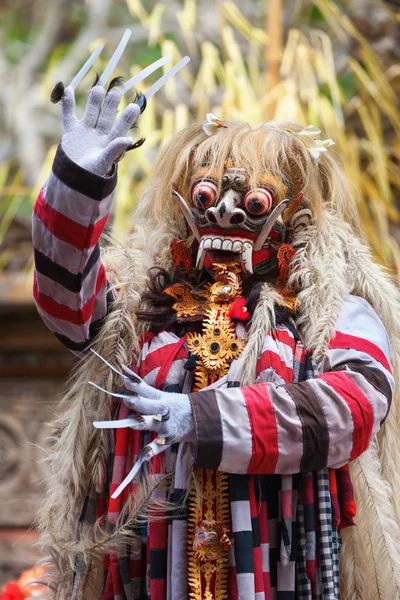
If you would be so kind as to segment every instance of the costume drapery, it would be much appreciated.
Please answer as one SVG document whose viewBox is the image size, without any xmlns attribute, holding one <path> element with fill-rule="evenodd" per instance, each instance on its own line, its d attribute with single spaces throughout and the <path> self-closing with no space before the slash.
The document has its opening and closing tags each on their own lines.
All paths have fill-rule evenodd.
<svg viewBox="0 0 400 600">
<path fill-rule="evenodd" d="M 174 445 L 164 458 L 154 459 L 153 478 L 175 467 L 173 485 L 163 493 L 174 503 L 184 496 L 190 464 L 229 473 L 230 516 L 233 546 L 229 553 L 229 598 L 261 599 L 338 598 L 338 525 L 351 523 L 351 487 L 344 466 L 365 451 L 387 415 L 393 389 L 387 333 L 372 308 L 364 299 L 350 295 L 344 304 L 320 374 L 313 376 L 311 363 L 294 325 L 294 316 L 287 311 L 275 330 L 268 333 L 257 363 L 256 384 L 242 387 L 236 377 L 241 358 L 233 362 L 227 375 L 207 389 L 191 394 L 196 426 L 196 445 Z M 34 210 L 35 297 L 42 319 L 65 345 L 82 357 L 111 307 L 115 292 L 110 289 L 101 261 L 98 241 L 107 220 L 116 183 L 116 173 L 106 180 L 92 175 L 71 162 L 59 147 L 51 176 L 38 197 Z M 169 514 L 164 521 L 151 521 L 138 532 L 141 541 L 104 558 L 103 600 L 131 600 L 141 598 L 180 600 L 188 597 L 186 570 L 186 513 L 174 518 Z M 123 496 L 108 503 L 107 496 L 121 482 L 147 438 L 140 433 L 122 429 L 110 438 L 108 474 L 102 484 L 90 485 L 77 532 L 107 513 L 107 524 L 111 531 L 127 495 L 134 492 L 136 483 Z M 185 368 L 190 357 L 184 343 L 172 330 L 145 338 L 136 367 L 146 382 L 169 391 L 192 392 L 193 374 Z M 85 568 L 77 563 L 73 598 L 80 598 Z M 129 410 L 124 405 L 112 407 L 115 418 L 123 418 Z M 239 322 L 236 333 L 246 338 L 246 328 Z"/>
</svg>

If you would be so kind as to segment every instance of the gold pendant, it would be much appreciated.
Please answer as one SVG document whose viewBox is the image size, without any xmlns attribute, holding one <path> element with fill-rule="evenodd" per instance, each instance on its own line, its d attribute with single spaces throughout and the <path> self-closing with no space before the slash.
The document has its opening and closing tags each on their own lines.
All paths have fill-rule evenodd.
<svg viewBox="0 0 400 600">
<path fill-rule="evenodd" d="M 190 600 L 228 600 L 228 548 L 232 545 L 227 535 L 230 525 L 230 511 L 227 474 L 209 469 L 195 468 L 194 473 L 197 483 L 191 490 L 189 500 L 188 545 L 188 572 L 189 594 Z M 198 489 L 201 494 L 199 499 Z"/>
</svg>

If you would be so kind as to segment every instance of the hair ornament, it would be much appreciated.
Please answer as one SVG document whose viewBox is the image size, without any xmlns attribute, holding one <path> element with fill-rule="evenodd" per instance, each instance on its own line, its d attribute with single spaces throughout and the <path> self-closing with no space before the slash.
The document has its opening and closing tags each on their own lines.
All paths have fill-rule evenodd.
<svg viewBox="0 0 400 600">
<path fill-rule="evenodd" d="M 335 142 L 331 139 L 322 140 L 320 139 L 315 139 L 322 133 L 319 129 L 311 125 L 303 129 L 295 135 L 299 136 L 304 140 L 302 141 L 311 140 L 314 144 L 310 147 L 306 144 L 310 153 L 312 157 L 318 165 L 321 155 L 327 152 L 329 147 L 335 145 Z"/>
<path fill-rule="evenodd" d="M 220 127 L 221 128 L 227 128 L 227 126 L 218 116 L 213 113 L 207 113 L 206 118 L 207 116 L 207 121 L 202 127 L 205 133 L 209 136 L 214 135 Z"/>
</svg>

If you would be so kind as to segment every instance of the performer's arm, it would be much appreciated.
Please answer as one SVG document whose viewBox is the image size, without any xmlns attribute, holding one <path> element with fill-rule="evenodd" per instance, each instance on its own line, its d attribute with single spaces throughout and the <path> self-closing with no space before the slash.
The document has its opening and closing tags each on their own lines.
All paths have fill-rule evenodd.
<svg viewBox="0 0 400 600">
<path fill-rule="evenodd" d="M 57 151 L 51 174 L 36 200 L 33 216 L 33 238 L 35 262 L 34 295 L 38 310 L 45 324 L 69 349 L 78 354 L 84 351 L 95 335 L 114 297 L 108 289 L 105 272 L 100 256 L 99 239 L 109 216 L 117 180 L 117 172 L 115 167 L 110 177 L 102 177 L 89 172 L 71 161 L 60 146 Z"/>
<path fill-rule="evenodd" d="M 81 355 L 92 341 L 109 309 L 113 296 L 106 279 L 105 271 L 100 258 L 99 239 L 109 216 L 117 181 L 117 169 L 115 162 L 124 151 L 132 146 L 132 139 L 125 136 L 141 112 L 137 104 L 130 104 L 116 122 L 115 117 L 122 93 L 116 88 L 106 94 L 104 88 L 97 86 L 91 90 L 84 116 L 79 122 L 75 115 L 74 91 L 66 87 L 62 100 L 62 115 L 65 132 L 55 158 L 51 175 L 41 191 L 35 204 L 33 218 L 33 241 L 35 252 L 35 262 L 34 297 L 41 317 L 50 330 L 74 353 Z"/>
<path fill-rule="evenodd" d="M 268 474 L 284 474 L 317 470 L 327 467 L 337 468 L 356 458 L 366 450 L 386 417 L 392 396 L 394 384 L 389 363 L 390 354 L 387 334 L 381 322 L 369 304 L 361 298 L 350 296 L 336 325 L 336 335 L 332 341 L 320 377 L 302 382 L 280 386 L 270 383 L 263 383 L 237 388 L 209 390 L 190 394 L 195 419 L 196 439 L 195 465 L 235 473 Z"/>
</svg>

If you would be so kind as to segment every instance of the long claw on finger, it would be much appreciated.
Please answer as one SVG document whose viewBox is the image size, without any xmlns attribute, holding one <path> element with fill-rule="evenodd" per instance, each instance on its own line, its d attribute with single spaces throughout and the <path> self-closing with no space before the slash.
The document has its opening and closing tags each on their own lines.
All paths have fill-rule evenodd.
<svg viewBox="0 0 400 600">
<path fill-rule="evenodd" d="M 94 427 L 100 429 L 111 429 L 128 428 L 137 423 L 141 421 L 134 417 L 124 419 L 105 421 L 94 421 L 93 424 Z"/>
<path fill-rule="evenodd" d="M 118 497 L 127 486 L 134 478 L 143 464 L 143 463 L 148 461 L 155 456 L 166 450 L 169 445 L 159 445 L 155 440 L 143 448 L 139 454 L 136 462 L 131 471 L 119 486 L 114 492 L 111 497 L 114 499 Z"/>
<path fill-rule="evenodd" d="M 120 42 L 103 73 L 99 79 L 97 83 L 98 86 L 102 86 L 104 87 L 119 61 L 123 53 L 131 35 L 131 30 L 127 29 L 124 33 L 122 38 Z"/>
<path fill-rule="evenodd" d="M 127 81 L 119 88 L 122 94 L 129 90 L 135 86 L 149 76 L 153 72 L 161 67 L 172 59 L 172 55 L 168 55 L 161 58 L 150 65 L 131 78 Z"/>
<path fill-rule="evenodd" d="M 133 381 L 136 383 L 141 383 L 143 380 L 135 373 L 125 365 L 121 364 L 121 368 L 122 368 L 126 376 L 127 376 Z"/>
<path fill-rule="evenodd" d="M 166 73 L 160 78 L 146 91 L 144 95 L 147 100 L 155 94 L 162 86 L 182 68 L 190 61 L 190 56 L 186 56 L 183 58 Z"/>
<path fill-rule="evenodd" d="M 89 350 L 94 354 L 101 360 L 113 371 L 119 375 L 123 377 L 124 377 L 124 373 L 121 372 L 113 366 L 104 358 L 92 348 Z"/>
<path fill-rule="evenodd" d="M 132 398 L 132 393 L 131 395 L 112 392 L 109 391 L 105 389 L 91 381 L 88 382 L 88 383 L 99 390 L 109 395 L 117 398 L 130 399 Z"/>
<path fill-rule="evenodd" d="M 103 44 L 100 44 L 89 58 L 81 68 L 72 80 L 69 86 L 73 89 L 75 89 L 86 74 L 94 63 L 97 58 L 103 50 L 104 46 Z"/>
</svg>

